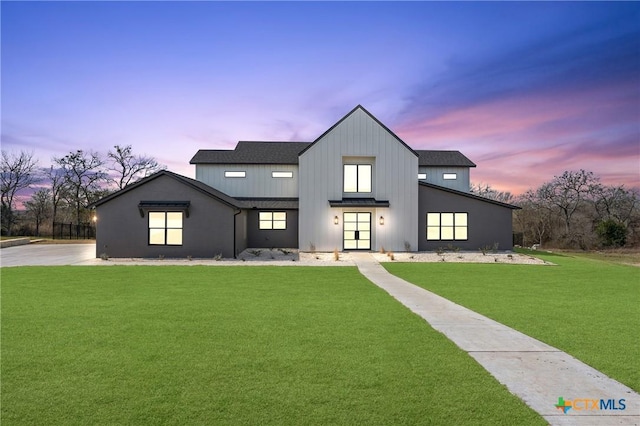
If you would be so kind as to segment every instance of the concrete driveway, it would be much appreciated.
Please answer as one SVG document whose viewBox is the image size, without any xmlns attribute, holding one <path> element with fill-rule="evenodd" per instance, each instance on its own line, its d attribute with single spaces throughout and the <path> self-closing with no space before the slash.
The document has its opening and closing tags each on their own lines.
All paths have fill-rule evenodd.
<svg viewBox="0 0 640 426">
<path fill-rule="evenodd" d="M 39 266 L 62 265 L 89 265 L 96 264 L 96 252 L 95 244 L 30 244 L 26 245 L 4 248 L 0 250 L 0 266 L 4 267 L 19 266 Z"/>
</svg>

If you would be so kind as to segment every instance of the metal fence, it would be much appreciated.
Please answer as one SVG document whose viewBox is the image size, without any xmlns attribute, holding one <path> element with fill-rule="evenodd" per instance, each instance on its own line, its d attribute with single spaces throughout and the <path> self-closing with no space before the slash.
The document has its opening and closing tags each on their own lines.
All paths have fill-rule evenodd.
<svg viewBox="0 0 640 426">
<path fill-rule="evenodd" d="M 521 232 L 517 232 L 519 233 L 513 233 L 513 245 L 521 246 L 525 245 L 523 244 L 524 238 L 524 234 Z"/>
<path fill-rule="evenodd" d="M 53 239 L 95 239 L 95 228 L 91 223 L 79 224 L 63 223 L 53 222 Z"/>
</svg>

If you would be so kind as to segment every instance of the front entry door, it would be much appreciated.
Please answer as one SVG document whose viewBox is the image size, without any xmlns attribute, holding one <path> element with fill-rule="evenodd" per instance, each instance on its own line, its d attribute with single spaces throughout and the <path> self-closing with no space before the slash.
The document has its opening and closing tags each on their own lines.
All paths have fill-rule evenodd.
<svg viewBox="0 0 640 426">
<path fill-rule="evenodd" d="M 344 250 L 371 250 L 371 213 L 367 212 L 348 212 L 343 214 L 344 238 Z"/>
</svg>

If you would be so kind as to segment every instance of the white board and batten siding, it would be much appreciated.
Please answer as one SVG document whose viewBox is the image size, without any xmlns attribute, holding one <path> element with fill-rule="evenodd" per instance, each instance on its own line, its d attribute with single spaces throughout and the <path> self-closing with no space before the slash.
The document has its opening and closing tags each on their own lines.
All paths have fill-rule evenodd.
<svg viewBox="0 0 640 426">
<path fill-rule="evenodd" d="M 418 236 L 418 182 L 416 178 L 418 171 L 418 157 L 363 110 L 357 109 L 332 129 L 300 156 L 299 161 L 300 172 L 299 181 L 299 248 L 307 251 L 313 243 L 317 251 L 330 251 L 343 248 L 343 212 L 359 211 L 372 213 L 372 223 L 371 250 L 377 250 L 383 247 L 388 250 L 403 251 L 408 243 L 411 250 L 417 250 Z M 367 157 L 372 160 L 372 192 L 368 194 L 343 194 L 343 165 L 353 160 L 358 162 Z M 349 197 L 374 198 L 378 200 L 389 200 L 390 208 L 331 208 L 327 200 L 338 200 Z M 384 216 L 384 225 L 379 224 L 380 216 Z M 338 216 L 339 225 L 334 224 L 334 216 Z"/>
<path fill-rule="evenodd" d="M 220 165 L 196 164 L 196 179 L 232 197 L 276 197 L 293 198 L 298 197 L 298 165 L 256 164 L 226 164 Z M 245 171 L 245 177 L 225 177 L 225 172 L 240 172 Z M 291 172 L 293 177 L 272 177 L 272 172 Z"/>
</svg>

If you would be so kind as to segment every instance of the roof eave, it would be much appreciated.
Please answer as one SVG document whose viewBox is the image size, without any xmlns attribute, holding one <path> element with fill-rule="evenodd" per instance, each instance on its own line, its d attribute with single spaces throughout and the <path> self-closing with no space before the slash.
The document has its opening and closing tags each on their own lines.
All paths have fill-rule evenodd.
<svg viewBox="0 0 640 426">
<path fill-rule="evenodd" d="M 419 185 L 455 194 L 485 202 L 486 202 L 514 210 L 520 210 L 521 207 L 491 199 L 483 197 L 473 194 L 445 187 L 431 183 L 427 182 L 419 181 Z"/>
</svg>

